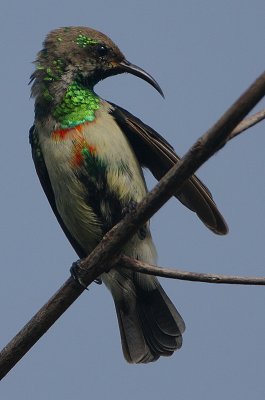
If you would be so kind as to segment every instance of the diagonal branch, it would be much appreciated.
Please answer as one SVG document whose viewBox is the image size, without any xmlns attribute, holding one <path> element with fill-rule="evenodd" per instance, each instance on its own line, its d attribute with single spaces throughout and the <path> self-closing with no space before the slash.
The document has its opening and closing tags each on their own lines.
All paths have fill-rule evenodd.
<svg viewBox="0 0 265 400">
<path fill-rule="evenodd" d="M 225 144 L 233 130 L 239 123 L 261 99 L 265 94 L 265 71 L 249 88 L 228 110 L 209 131 L 204 134 L 177 164 L 162 178 L 151 192 L 142 201 L 134 214 L 129 214 L 108 233 L 90 255 L 81 263 L 82 281 L 88 285 L 102 273 L 110 269 L 114 264 L 113 258 L 118 255 L 119 251 L 137 230 L 139 226 L 143 225 L 173 195 L 198 168 Z M 78 285 L 70 277 L 58 291 L 37 313 L 0 353 L 0 379 L 4 377 L 10 370 L 66 310 L 80 295 L 85 290 Z"/>
<path fill-rule="evenodd" d="M 125 268 L 142 273 L 168 278 L 181 280 L 210 283 L 227 284 L 254 285 L 265 285 L 265 277 L 236 276 L 219 274 L 201 273 L 180 270 L 178 269 L 171 269 L 148 264 L 138 260 L 136 260 L 126 256 L 121 256 L 119 260 L 119 264 L 124 268 Z"/>
</svg>

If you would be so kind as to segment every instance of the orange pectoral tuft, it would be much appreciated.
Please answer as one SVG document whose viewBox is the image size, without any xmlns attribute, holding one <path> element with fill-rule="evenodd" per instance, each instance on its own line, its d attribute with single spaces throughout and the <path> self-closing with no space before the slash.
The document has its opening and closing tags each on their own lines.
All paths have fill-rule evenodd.
<svg viewBox="0 0 265 400">
<path fill-rule="evenodd" d="M 87 148 L 91 154 L 95 155 L 96 153 L 96 147 L 92 145 L 87 145 Z"/>
<path fill-rule="evenodd" d="M 83 157 L 82 153 L 79 149 L 75 149 L 75 151 L 72 159 L 71 162 L 73 166 L 73 167 L 78 168 L 76 167 L 81 167 L 83 163 Z"/>
<path fill-rule="evenodd" d="M 73 154 L 71 160 L 71 164 L 73 168 L 77 168 L 83 166 L 85 156 L 89 153 L 94 157 L 96 153 L 96 148 L 94 145 L 90 145 L 83 136 L 82 131 L 84 127 L 87 123 L 83 123 L 71 128 L 65 128 L 56 130 L 52 132 L 51 136 L 54 141 L 61 142 L 65 140 L 71 140 L 73 147 Z"/>
<path fill-rule="evenodd" d="M 61 129 L 60 129 L 53 131 L 51 136 L 53 140 L 57 141 L 61 141 L 65 140 L 67 136 L 77 134 L 81 132 L 84 124 L 81 124 L 74 127 Z"/>
<path fill-rule="evenodd" d="M 75 168 L 80 167 L 83 165 L 84 159 L 84 152 L 87 151 L 92 155 L 95 155 L 96 151 L 96 147 L 87 143 L 86 140 L 81 140 L 83 141 L 79 141 L 74 144 L 74 153 L 71 162 L 73 167 Z"/>
</svg>

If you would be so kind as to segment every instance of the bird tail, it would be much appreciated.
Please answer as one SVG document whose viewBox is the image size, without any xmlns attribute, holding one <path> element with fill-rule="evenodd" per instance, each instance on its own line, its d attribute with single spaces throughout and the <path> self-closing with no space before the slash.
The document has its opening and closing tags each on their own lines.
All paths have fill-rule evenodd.
<svg viewBox="0 0 265 400">
<path fill-rule="evenodd" d="M 184 321 L 163 289 L 155 277 L 148 276 L 141 274 L 135 273 L 133 279 L 130 279 L 130 289 L 126 296 L 117 296 L 112 292 L 115 304 L 120 330 L 122 346 L 125 359 L 130 363 L 148 363 L 156 360 L 161 356 L 168 356 L 172 355 L 174 351 L 180 348 L 182 344 L 182 334 L 185 329 Z"/>
</svg>

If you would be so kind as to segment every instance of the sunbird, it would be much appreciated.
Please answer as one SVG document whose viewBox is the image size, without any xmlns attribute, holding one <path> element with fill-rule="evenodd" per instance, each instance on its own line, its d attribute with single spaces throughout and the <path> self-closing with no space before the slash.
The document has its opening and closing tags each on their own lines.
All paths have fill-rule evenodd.
<svg viewBox="0 0 265 400">
<path fill-rule="evenodd" d="M 143 199 L 148 192 L 142 169 L 147 167 L 158 181 L 179 159 L 173 148 L 160 134 L 124 109 L 99 97 L 94 90 L 96 84 L 107 77 L 127 72 L 145 80 L 163 95 L 161 88 L 152 76 L 139 67 L 129 62 L 113 41 L 103 34 L 93 29 L 85 27 L 65 27 L 54 30 L 47 35 L 42 50 L 38 53 L 34 71 L 31 77 L 32 95 L 35 99 L 35 122 L 29 133 L 35 167 L 41 184 L 59 224 L 79 257 L 84 258 L 96 247 L 106 233 Z M 130 363 L 148 363 L 156 360 L 161 356 L 169 356 L 182 345 L 182 337 L 185 327 L 183 319 L 155 277 L 124 269 L 120 265 L 101 275 L 102 280 L 113 296 L 117 314 L 124 357 Z M 175 195 L 184 205 L 196 213 L 203 223 L 216 234 L 226 234 L 228 229 L 226 223 L 218 210 L 210 192 L 196 176 L 192 176 Z M 147 222 L 138 231 L 122 249 L 123 254 L 150 264 L 156 264 L 156 251 Z"/>
</svg>

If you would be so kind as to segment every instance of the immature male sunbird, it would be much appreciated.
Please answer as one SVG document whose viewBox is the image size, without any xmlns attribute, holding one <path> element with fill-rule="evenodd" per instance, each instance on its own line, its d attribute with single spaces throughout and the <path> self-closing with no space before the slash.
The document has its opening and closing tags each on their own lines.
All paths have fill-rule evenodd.
<svg viewBox="0 0 265 400">
<path fill-rule="evenodd" d="M 35 70 L 32 76 L 32 95 L 35 99 L 35 122 L 30 131 L 30 140 L 35 167 L 45 194 L 60 225 L 79 257 L 84 258 L 95 248 L 102 238 L 130 209 L 135 208 L 148 192 L 141 167 L 147 167 L 158 180 L 180 159 L 170 144 L 151 128 L 124 109 L 99 97 L 94 91 L 94 86 L 105 77 L 128 72 L 148 82 L 162 95 L 162 90 L 152 76 L 139 67 L 128 62 L 116 45 L 104 34 L 86 27 L 66 27 L 55 30 L 48 34 L 37 57 Z M 155 277 L 123 269 L 121 265 L 100 277 L 113 296 L 118 318 L 123 351 L 126 360 L 131 363 L 146 363 L 157 360 L 161 356 L 169 356 L 182 345 L 182 334 L 185 328 L 183 320 Z M 208 189 L 196 176 L 192 176 L 186 184 L 175 195 L 183 204 L 196 213 L 206 226 L 219 235 L 227 233 L 227 225 L 218 210 Z M 123 254 L 151 264 L 156 263 L 156 254 L 148 223 L 139 230 L 122 250 Z"/>
</svg>

